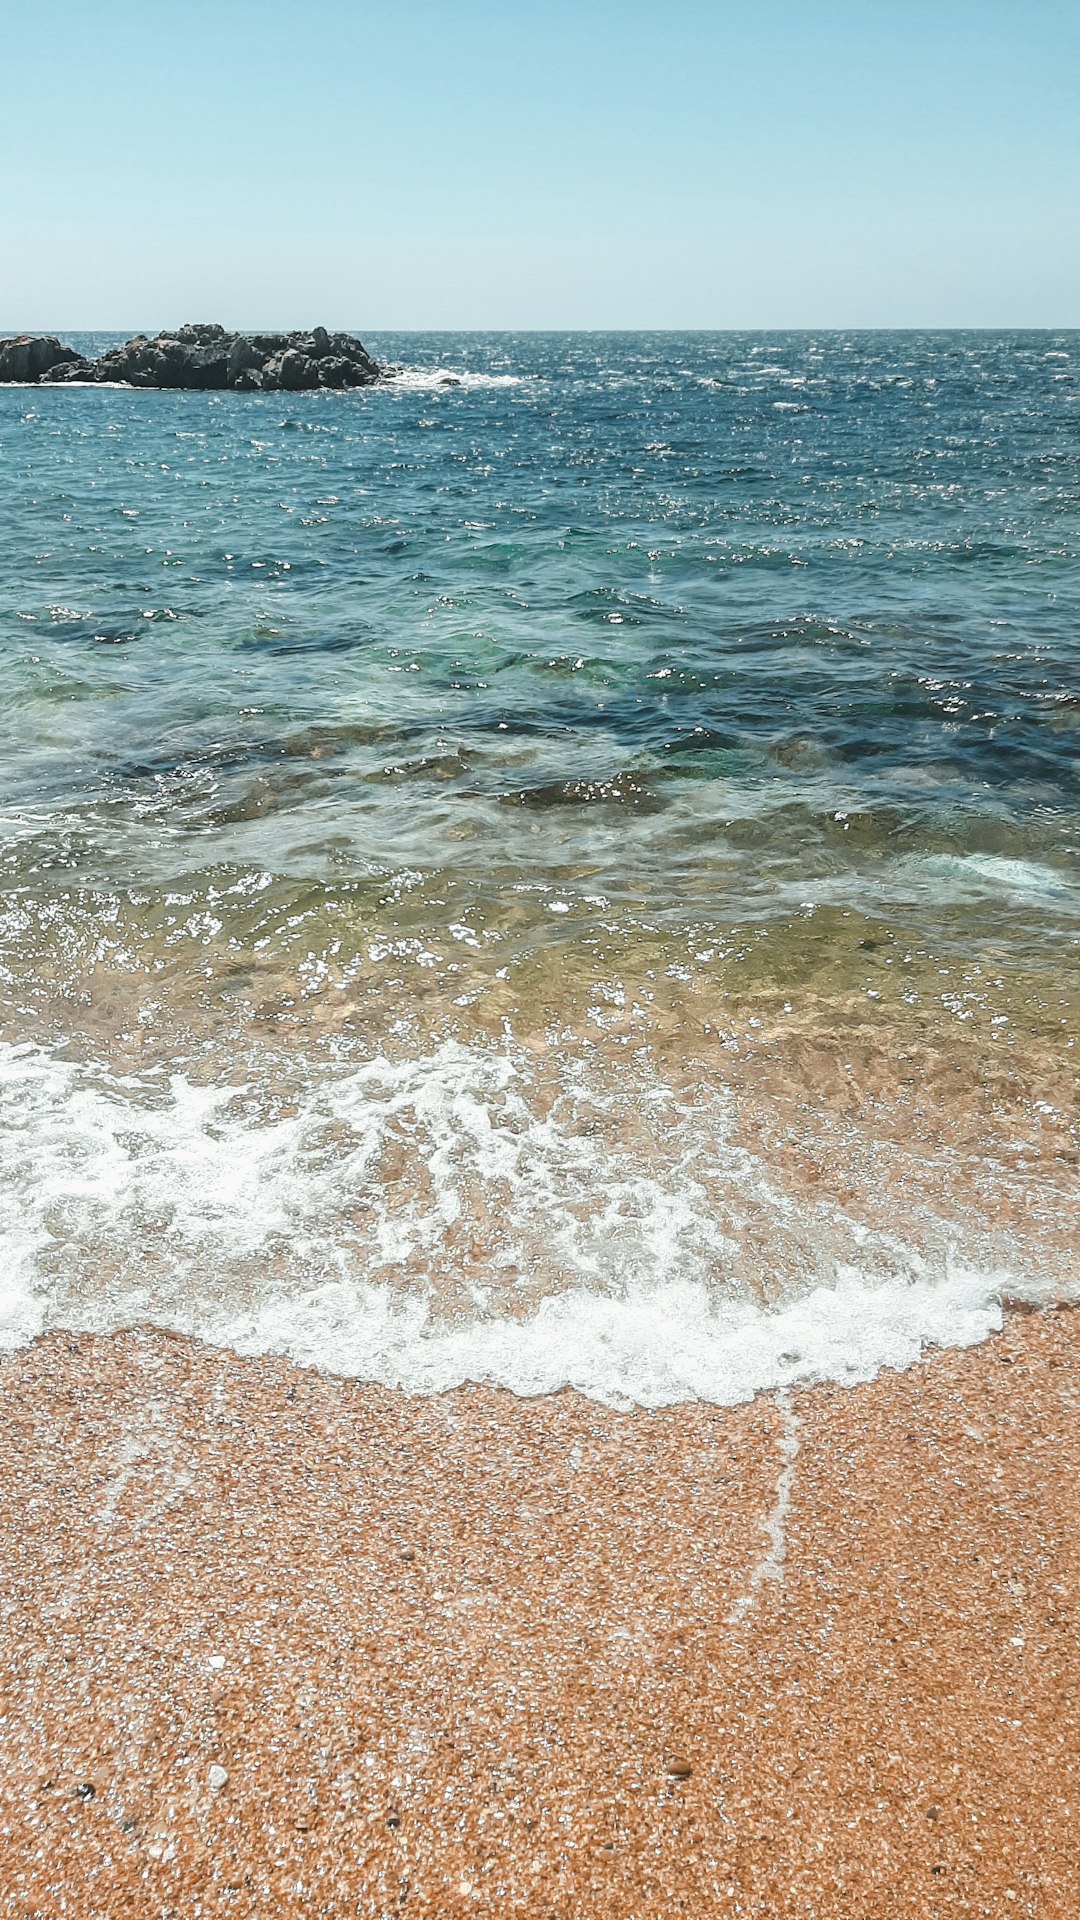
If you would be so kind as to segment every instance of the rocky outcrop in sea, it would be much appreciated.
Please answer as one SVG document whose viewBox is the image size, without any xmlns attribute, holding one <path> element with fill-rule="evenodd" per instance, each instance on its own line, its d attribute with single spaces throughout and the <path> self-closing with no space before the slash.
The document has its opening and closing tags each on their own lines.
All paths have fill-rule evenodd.
<svg viewBox="0 0 1080 1920">
<path fill-rule="evenodd" d="M 54 337 L 19 336 L 0 340 L 0 383 L 35 383 L 50 376 L 58 377 L 61 369 L 68 367 L 86 368 L 89 363 L 73 349 L 64 346 Z"/>
<path fill-rule="evenodd" d="M 238 334 L 214 324 L 189 324 L 152 338 L 138 335 L 91 361 L 52 337 L 23 336 L 0 340 L 0 383 L 122 383 L 141 388 L 253 391 L 300 391 L 321 388 L 342 389 L 369 385 L 381 378 L 383 371 L 354 336 L 317 327 L 308 332 Z"/>
</svg>

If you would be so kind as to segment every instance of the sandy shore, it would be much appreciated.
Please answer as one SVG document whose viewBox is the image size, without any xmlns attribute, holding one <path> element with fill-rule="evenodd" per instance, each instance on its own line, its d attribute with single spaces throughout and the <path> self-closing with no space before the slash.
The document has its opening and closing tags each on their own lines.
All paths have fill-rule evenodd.
<svg viewBox="0 0 1080 1920">
<path fill-rule="evenodd" d="M 680 1916 L 1034 1916 L 1074 1920 L 1080 1908 L 1080 1674 L 1075 1622 L 1080 1586 L 1080 1314 L 1015 1315 L 997 1340 L 853 1390 L 819 1388 L 725 1412 L 700 1407 L 617 1415 L 568 1394 L 529 1403 L 480 1389 L 426 1401 L 208 1351 L 159 1333 L 47 1338 L 1 1367 L 0 1911 L 6 1916 L 431 1915 L 521 1914 L 551 1920 Z"/>
</svg>

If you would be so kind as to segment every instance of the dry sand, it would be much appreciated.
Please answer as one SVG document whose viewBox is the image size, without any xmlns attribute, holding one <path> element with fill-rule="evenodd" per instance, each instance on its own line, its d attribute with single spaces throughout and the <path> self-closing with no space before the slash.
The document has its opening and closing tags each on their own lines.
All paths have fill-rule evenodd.
<svg viewBox="0 0 1080 1920">
<path fill-rule="evenodd" d="M 820 1388 L 739 1408 L 614 1414 L 569 1394 L 529 1403 L 477 1388 L 428 1401 L 209 1351 L 155 1331 L 104 1338 L 52 1335 L 0 1367 L 3 1636 L 0 1648 L 0 1911 L 4 1916 L 527 1915 L 542 1920 L 731 1915 L 807 1920 L 985 1915 L 1073 1920 L 1080 1911 L 1080 1673 L 1075 1626 L 1080 1584 L 1080 1314 L 1014 1315 L 1000 1338 L 854 1390 Z"/>
</svg>

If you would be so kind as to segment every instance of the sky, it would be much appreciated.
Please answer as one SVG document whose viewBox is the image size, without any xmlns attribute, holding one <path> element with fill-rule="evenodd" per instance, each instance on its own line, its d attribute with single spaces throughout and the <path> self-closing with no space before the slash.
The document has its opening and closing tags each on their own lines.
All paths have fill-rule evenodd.
<svg viewBox="0 0 1080 1920">
<path fill-rule="evenodd" d="M 664 6 L 589 0 L 494 5 L 492 0 L 319 1 L 189 0 L 182 8 L 129 0 L 50 0 L 49 6 L 5 8 L 0 112 L 0 329 L 155 329 L 193 318 L 261 328 L 321 323 L 374 333 L 403 329 L 1080 326 L 1080 2 L 1052 0 L 671 0 Z"/>
</svg>

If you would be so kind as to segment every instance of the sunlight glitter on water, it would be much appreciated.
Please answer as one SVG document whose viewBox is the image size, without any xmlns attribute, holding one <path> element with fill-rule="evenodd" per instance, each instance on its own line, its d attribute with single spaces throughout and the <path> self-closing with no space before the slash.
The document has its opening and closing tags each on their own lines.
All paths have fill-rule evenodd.
<svg viewBox="0 0 1080 1920">
<path fill-rule="evenodd" d="M 903 1363 L 928 1341 L 980 1338 L 1010 1298 L 1069 1297 L 1076 1270 L 1078 849 L 1076 456 L 1060 429 L 1077 402 L 1077 341 L 1062 335 L 1050 383 L 1039 337 L 931 336 L 440 339 L 371 343 L 405 370 L 388 386 L 352 395 L 254 396 L 0 390 L 0 541 L 12 590 L 0 617 L 0 1006 L 4 1019 L 4 1338 L 138 1317 L 424 1389 L 478 1376 L 531 1392 L 569 1382 L 610 1399 L 737 1398 L 761 1385 Z"/>
</svg>

